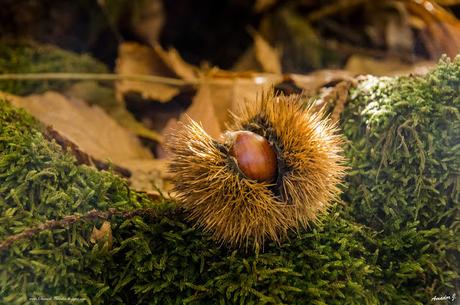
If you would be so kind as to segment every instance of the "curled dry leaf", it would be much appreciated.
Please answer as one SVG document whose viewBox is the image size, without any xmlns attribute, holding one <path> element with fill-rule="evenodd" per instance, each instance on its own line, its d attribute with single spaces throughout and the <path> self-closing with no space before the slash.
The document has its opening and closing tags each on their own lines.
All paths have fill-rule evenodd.
<svg viewBox="0 0 460 305">
<path fill-rule="evenodd" d="M 431 59 L 436 60 L 444 53 L 453 58 L 460 52 L 460 21 L 453 15 L 447 11 L 434 1 L 420 0 L 407 0 L 405 3 L 410 13 L 422 20 L 424 24 L 421 30 L 423 41 L 431 56 Z"/>
<path fill-rule="evenodd" d="M 151 196 L 158 196 L 158 190 L 166 192 L 170 190 L 171 186 L 169 183 L 169 177 L 167 174 L 167 170 L 166 161 L 163 159 L 138 159 L 134 160 L 127 160 L 120 162 L 120 165 L 126 168 L 129 168 L 132 174 L 129 179 L 131 188 L 146 193 Z"/>
<path fill-rule="evenodd" d="M 256 0 L 254 4 L 254 12 L 259 13 L 265 10 L 266 10 L 276 4 L 277 0 Z"/>
<path fill-rule="evenodd" d="M 156 75 L 168 77 L 176 77 L 176 74 L 164 63 L 162 58 L 155 52 L 153 48 L 135 43 L 122 43 L 119 48 L 119 56 L 116 62 L 116 71 L 118 74 L 137 75 Z M 162 102 L 166 102 L 179 93 L 179 87 L 158 83 L 150 83 L 124 80 L 117 83 L 117 98 L 121 101 L 123 96 L 130 93 L 139 94 L 142 98 L 156 100 Z"/>
<path fill-rule="evenodd" d="M 176 49 L 171 48 L 167 51 L 163 49 L 160 45 L 156 44 L 153 48 L 155 53 L 159 56 L 165 65 L 178 77 L 184 80 L 192 81 L 197 79 L 198 75 L 198 68 L 185 62 L 177 51 Z"/>
<path fill-rule="evenodd" d="M 94 225 L 93 228 L 90 238 L 90 242 L 95 244 L 96 243 L 107 243 L 107 248 L 110 250 L 112 246 L 112 238 L 113 240 L 112 234 L 111 223 L 107 221 L 104 221 L 101 226 L 99 230 Z"/>
<path fill-rule="evenodd" d="M 152 158 L 151 153 L 141 145 L 137 138 L 125 130 L 100 108 L 96 106 L 89 106 L 81 100 L 73 99 L 68 99 L 64 96 L 55 92 L 47 92 L 40 95 L 33 95 L 26 97 L 21 97 L 8 95 L 8 99 L 11 100 L 13 105 L 17 107 L 23 108 L 46 125 L 50 125 L 62 135 L 80 147 L 81 150 L 100 160 L 110 160 L 116 164 L 123 160 L 129 159 Z"/>
<path fill-rule="evenodd" d="M 345 80 L 351 80 L 353 77 L 352 73 L 342 70 L 319 70 L 314 72 L 307 75 L 295 74 L 288 74 L 284 76 L 283 83 L 291 84 L 301 90 L 305 96 L 314 96 L 319 92 L 321 88 L 327 85 L 333 85 Z"/>
<path fill-rule="evenodd" d="M 369 74 L 376 76 L 396 76 L 414 74 L 418 75 L 425 74 L 435 66 L 435 61 L 421 61 L 414 64 L 410 64 L 403 62 L 397 58 L 391 58 L 377 59 L 370 57 L 359 55 L 353 55 L 348 60 L 344 69 L 354 75 Z"/>
<path fill-rule="evenodd" d="M 81 81 L 70 87 L 64 94 L 69 97 L 74 97 L 85 101 L 91 105 L 97 105 L 102 108 L 123 127 L 138 136 L 157 142 L 161 142 L 162 140 L 160 134 L 148 128 L 141 123 L 137 121 L 133 114 L 127 110 L 124 104 L 117 102 L 114 92 L 111 88 L 104 87 L 94 81 Z"/>
<path fill-rule="evenodd" d="M 216 70 L 208 71 L 207 77 L 201 79 L 197 94 L 193 98 L 191 106 L 180 116 L 179 121 L 185 123 L 189 122 L 190 118 L 199 123 L 207 133 L 216 138 L 220 136 L 221 132 L 225 129 L 231 118 L 231 112 L 234 112 L 239 104 L 246 100 L 254 100 L 263 90 L 267 90 L 282 80 L 282 75 L 249 73 L 242 74 Z M 164 130 L 163 134 L 166 142 L 168 142 L 168 138 L 180 128 L 181 128 L 176 119 L 171 119 Z M 159 155 L 164 156 L 163 150 L 159 150 Z"/>
<path fill-rule="evenodd" d="M 272 47 L 259 33 L 255 32 L 253 33 L 254 45 L 254 49 L 256 58 L 262 68 L 262 72 L 281 74 L 282 68 L 279 52 Z"/>
</svg>

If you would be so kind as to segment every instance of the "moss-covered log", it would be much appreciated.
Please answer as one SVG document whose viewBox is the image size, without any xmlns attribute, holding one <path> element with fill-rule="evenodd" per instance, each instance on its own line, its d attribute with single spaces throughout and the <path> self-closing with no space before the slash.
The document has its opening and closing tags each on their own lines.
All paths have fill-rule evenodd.
<svg viewBox="0 0 460 305">
<path fill-rule="evenodd" d="M 59 304 L 65 298 L 93 304 L 426 304 L 436 295 L 454 294 L 458 284 L 460 160 L 460 59 L 453 62 L 443 61 L 436 70 L 427 76 L 364 80 L 354 89 L 342 118 L 342 126 L 349 141 L 346 148 L 351 168 L 344 191 L 343 203 L 335 206 L 320 226 L 292 234 L 282 245 L 268 244 L 261 253 L 221 247 L 193 226 L 176 203 L 165 200 L 152 201 L 130 190 L 124 181 L 109 172 L 98 172 L 88 167 L 75 164 L 73 157 L 61 151 L 61 147 L 44 139 L 42 126 L 23 112 L 15 110 L 5 102 L 0 103 L 0 243 L 30 228 L 37 228 L 37 233 L 16 241 L 0 252 L 0 303 L 25 304 L 36 298 L 48 299 L 49 304 Z M 94 209 L 101 211 L 121 211 L 109 217 L 113 236 L 112 244 L 106 238 L 92 243 L 90 235 L 94 226 L 99 227 L 103 220 L 97 217 L 84 217 L 66 226 L 43 230 L 39 226 L 47 221 L 68 219 L 66 215 L 87 215 Z M 151 212 L 144 214 L 126 212 L 146 208 Z"/>
</svg>

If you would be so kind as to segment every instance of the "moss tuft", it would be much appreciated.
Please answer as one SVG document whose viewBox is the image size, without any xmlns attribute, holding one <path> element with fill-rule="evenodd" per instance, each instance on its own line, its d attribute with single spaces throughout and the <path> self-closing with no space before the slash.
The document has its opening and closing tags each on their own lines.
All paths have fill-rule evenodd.
<svg viewBox="0 0 460 305">
<path fill-rule="evenodd" d="M 78 72 L 107 73 L 106 66 L 88 55 L 82 55 L 61 49 L 53 46 L 24 41 L 20 42 L 0 41 L 0 74 L 16 73 L 67 72 Z M 66 80 L 32 81 L 0 80 L 0 91 L 7 92 L 18 95 L 25 95 L 33 93 L 40 93 L 49 90 L 61 90 L 66 88 L 74 82 Z"/>
</svg>

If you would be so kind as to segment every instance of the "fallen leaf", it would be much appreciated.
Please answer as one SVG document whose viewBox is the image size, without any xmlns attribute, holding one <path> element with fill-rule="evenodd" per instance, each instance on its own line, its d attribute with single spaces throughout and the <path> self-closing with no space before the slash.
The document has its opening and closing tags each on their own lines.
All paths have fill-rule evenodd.
<svg viewBox="0 0 460 305">
<path fill-rule="evenodd" d="M 184 80 L 196 80 L 198 76 L 198 68 L 185 62 L 179 54 L 176 49 L 172 49 L 172 48 L 167 51 L 162 48 L 159 44 L 155 44 L 154 49 L 155 53 L 160 57 L 165 65 L 179 77 Z"/>
<path fill-rule="evenodd" d="M 272 47 L 260 34 L 254 31 L 253 35 L 254 43 L 254 48 L 255 56 L 262 68 L 263 72 L 273 73 L 278 74 L 282 74 L 282 68 L 280 58 L 281 58 L 279 52 Z"/>
<path fill-rule="evenodd" d="M 161 142 L 162 139 L 160 134 L 146 127 L 141 123 L 136 120 L 132 113 L 126 110 L 124 103 L 117 102 L 113 89 L 99 85 L 96 81 L 83 81 L 77 83 L 69 88 L 64 94 L 69 97 L 77 98 L 83 100 L 91 105 L 96 105 L 102 108 L 123 127 L 138 136 L 157 142 Z"/>
<path fill-rule="evenodd" d="M 145 192 L 151 195 L 157 195 L 161 192 L 168 192 L 172 187 L 169 181 L 169 177 L 167 173 L 167 161 L 163 159 L 138 159 L 136 160 L 127 160 L 120 162 L 120 165 L 126 168 L 129 168 L 132 174 L 129 179 L 131 188 L 137 191 Z"/>
<path fill-rule="evenodd" d="M 289 74 L 285 75 L 284 82 L 290 82 L 294 84 L 303 91 L 303 94 L 307 96 L 313 96 L 317 94 L 321 88 L 327 85 L 332 85 L 344 80 L 349 80 L 353 78 L 353 74 L 349 72 L 342 70 L 319 70 L 312 73 L 306 75 L 296 74 Z"/>
<path fill-rule="evenodd" d="M 44 131 L 44 135 L 47 140 L 51 141 L 55 141 L 61 147 L 63 151 L 71 153 L 76 159 L 78 164 L 83 164 L 93 166 L 100 170 L 108 170 L 110 169 L 124 177 L 129 177 L 133 174 L 127 169 L 112 163 L 107 162 L 96 159 L 80 149 L 76 144 L 72 142 L 50 126 L 47 126 L 46 130 Z"/>
<path fill-rule="evenodd" d="M 162 58 L 155 52 L 153 48 L 136 43 L 128 42 L 120 44 L 119 51 L 119 55 L 116 62 L 116 73 L 126 75 L 153 75 L 169 77 L 176 77 L 176 74 L 164 63 Z M 138 94 L 144 99 L 150 99 L 162 102 L 167 102 L 180 92 L 179 87 L 158 83 L 150 83 L 127 80 L 117 82 L 117 96 L 118 100 L 122 101 L 125 94 Z"/>
<path fill-rule="evenodd" d="M 88 106 L 84 101 L 76 99 L 68 99 L 64 96 L 56 92 L 47 92 L 40 95 L 33 95 L 26 97 L 21 97 L 10 95 L 7 98 L 12 101 L 12 104 L 17 107 L 23 108 L 46 125 L 50 125 L 62 135 L 80 147 L 83 151 L 100 160 L 109 160 L 115 163 L 128 159 L 152 158 L 151 153 L 145 148 L 141 144 L 135 136 L 128 132 L 117 123 L 98 106 Z"/>
<path fill-rule="evenodd" d="M 103 243 L 107 243 L 107 248 L 110 250 L 112 247 L 112 238 L 113 240 L 112 234 L 111 223 L 107 221 L 104 221 L 101 226 L 99 230 L 94 225 L 93 228 L 90 238 L 90 242 L 94 244 L 102 242 Z"/>
<path fill-rule="evenodd" d="M 275 4 L 276 4 L 277 0 L 256 0 L 254 4 L 254 12 L 259 13 L 269 8 Z"/>
<path fill-rule="evenodd" d="M 213 137 L 217 137 L 221 134 L 221 129 L 218 118 L 215 111 L 215 108 L 211 94 L 210 85 L 206 80 L 203 80 L 199 88 L 197 93 L 193 99 L 191 106 L 181 115 L 179 120 L 182 122 L 187 122 L 191 119 L 201 124 L 208 134 L 209 134 Z M 172 127 L 171 124 L 175 124 L 172 121 L 169 127 Z M 170 132 L 167 129 L 166 132 Z"/>
<path fill-rule="evenodd" d="M 424 21 L 425 26 L 421 31 L 424 43 L 433 60 L 437 60 L 442 54 L 446 54 L 452 58 L 454 58 L 460 51 L 460 22 L 457 18 L 434 1 L 420 0 L 412 0 L 404 2 L 409 12 Z"/>
<path fill-rule="evenodd" d="M 148 1 L 144 1 L 132 2 L 133 11 L 133 15 L 130 19 L 134 33 L 141 38 L 146 42 L 152 45 L 158 42 L 160 34 L 164 24 L 165 18 L 165 14 L 163 6 L 163 2 L 160 0 L 152 0 Z"/>
<path fill-rule="evenodd" d="M 352 74 L 356 75 L 369 74 L 377 76 L 395 76 L 413 74 L 424 74 L 434 67 L 435 62 L 429 61 L 421 61 L 414 64 L 407 64 L 396 58 L 375 59 L 375 58 L 359 55 L 353 55 L 348 60 L 345 66 L 345 70 L 349 71 Z"/>
</svg>

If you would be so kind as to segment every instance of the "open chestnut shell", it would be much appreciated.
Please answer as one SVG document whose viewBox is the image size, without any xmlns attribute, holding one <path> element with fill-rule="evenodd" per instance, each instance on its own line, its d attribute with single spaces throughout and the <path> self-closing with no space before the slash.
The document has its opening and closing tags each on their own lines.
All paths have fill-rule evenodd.
<svg viewBox="0 0 460 305">
<path fill-rule="evenodd" d="M 242 104 L 227 132 L 223 134 L 223 139 L 214 139 L 207 134 L 199 124 L 193 121 L 179 130 L 167 143 L 167 148 L 171 157 L 169 168 L 174 186 L 173 192 L 188 214 L 190 220 L 196 223 L 217 240 L 234 246 L 251 245 L 258 249 L 267 239 L 279 242 L 291 230 L 308 226 L 318 221 L 320 215 L 326 213 L 331 204 L 340 192 L 338 185 L 342 179 L 345 169 L 341 146 L 342 141 L 333 123 L 320 112 L 315 111 L 313 105 L 307 106 L 300 95 L 276 95 L 272 92 L 260 94 L 258 99 Z"/>
</svg>

